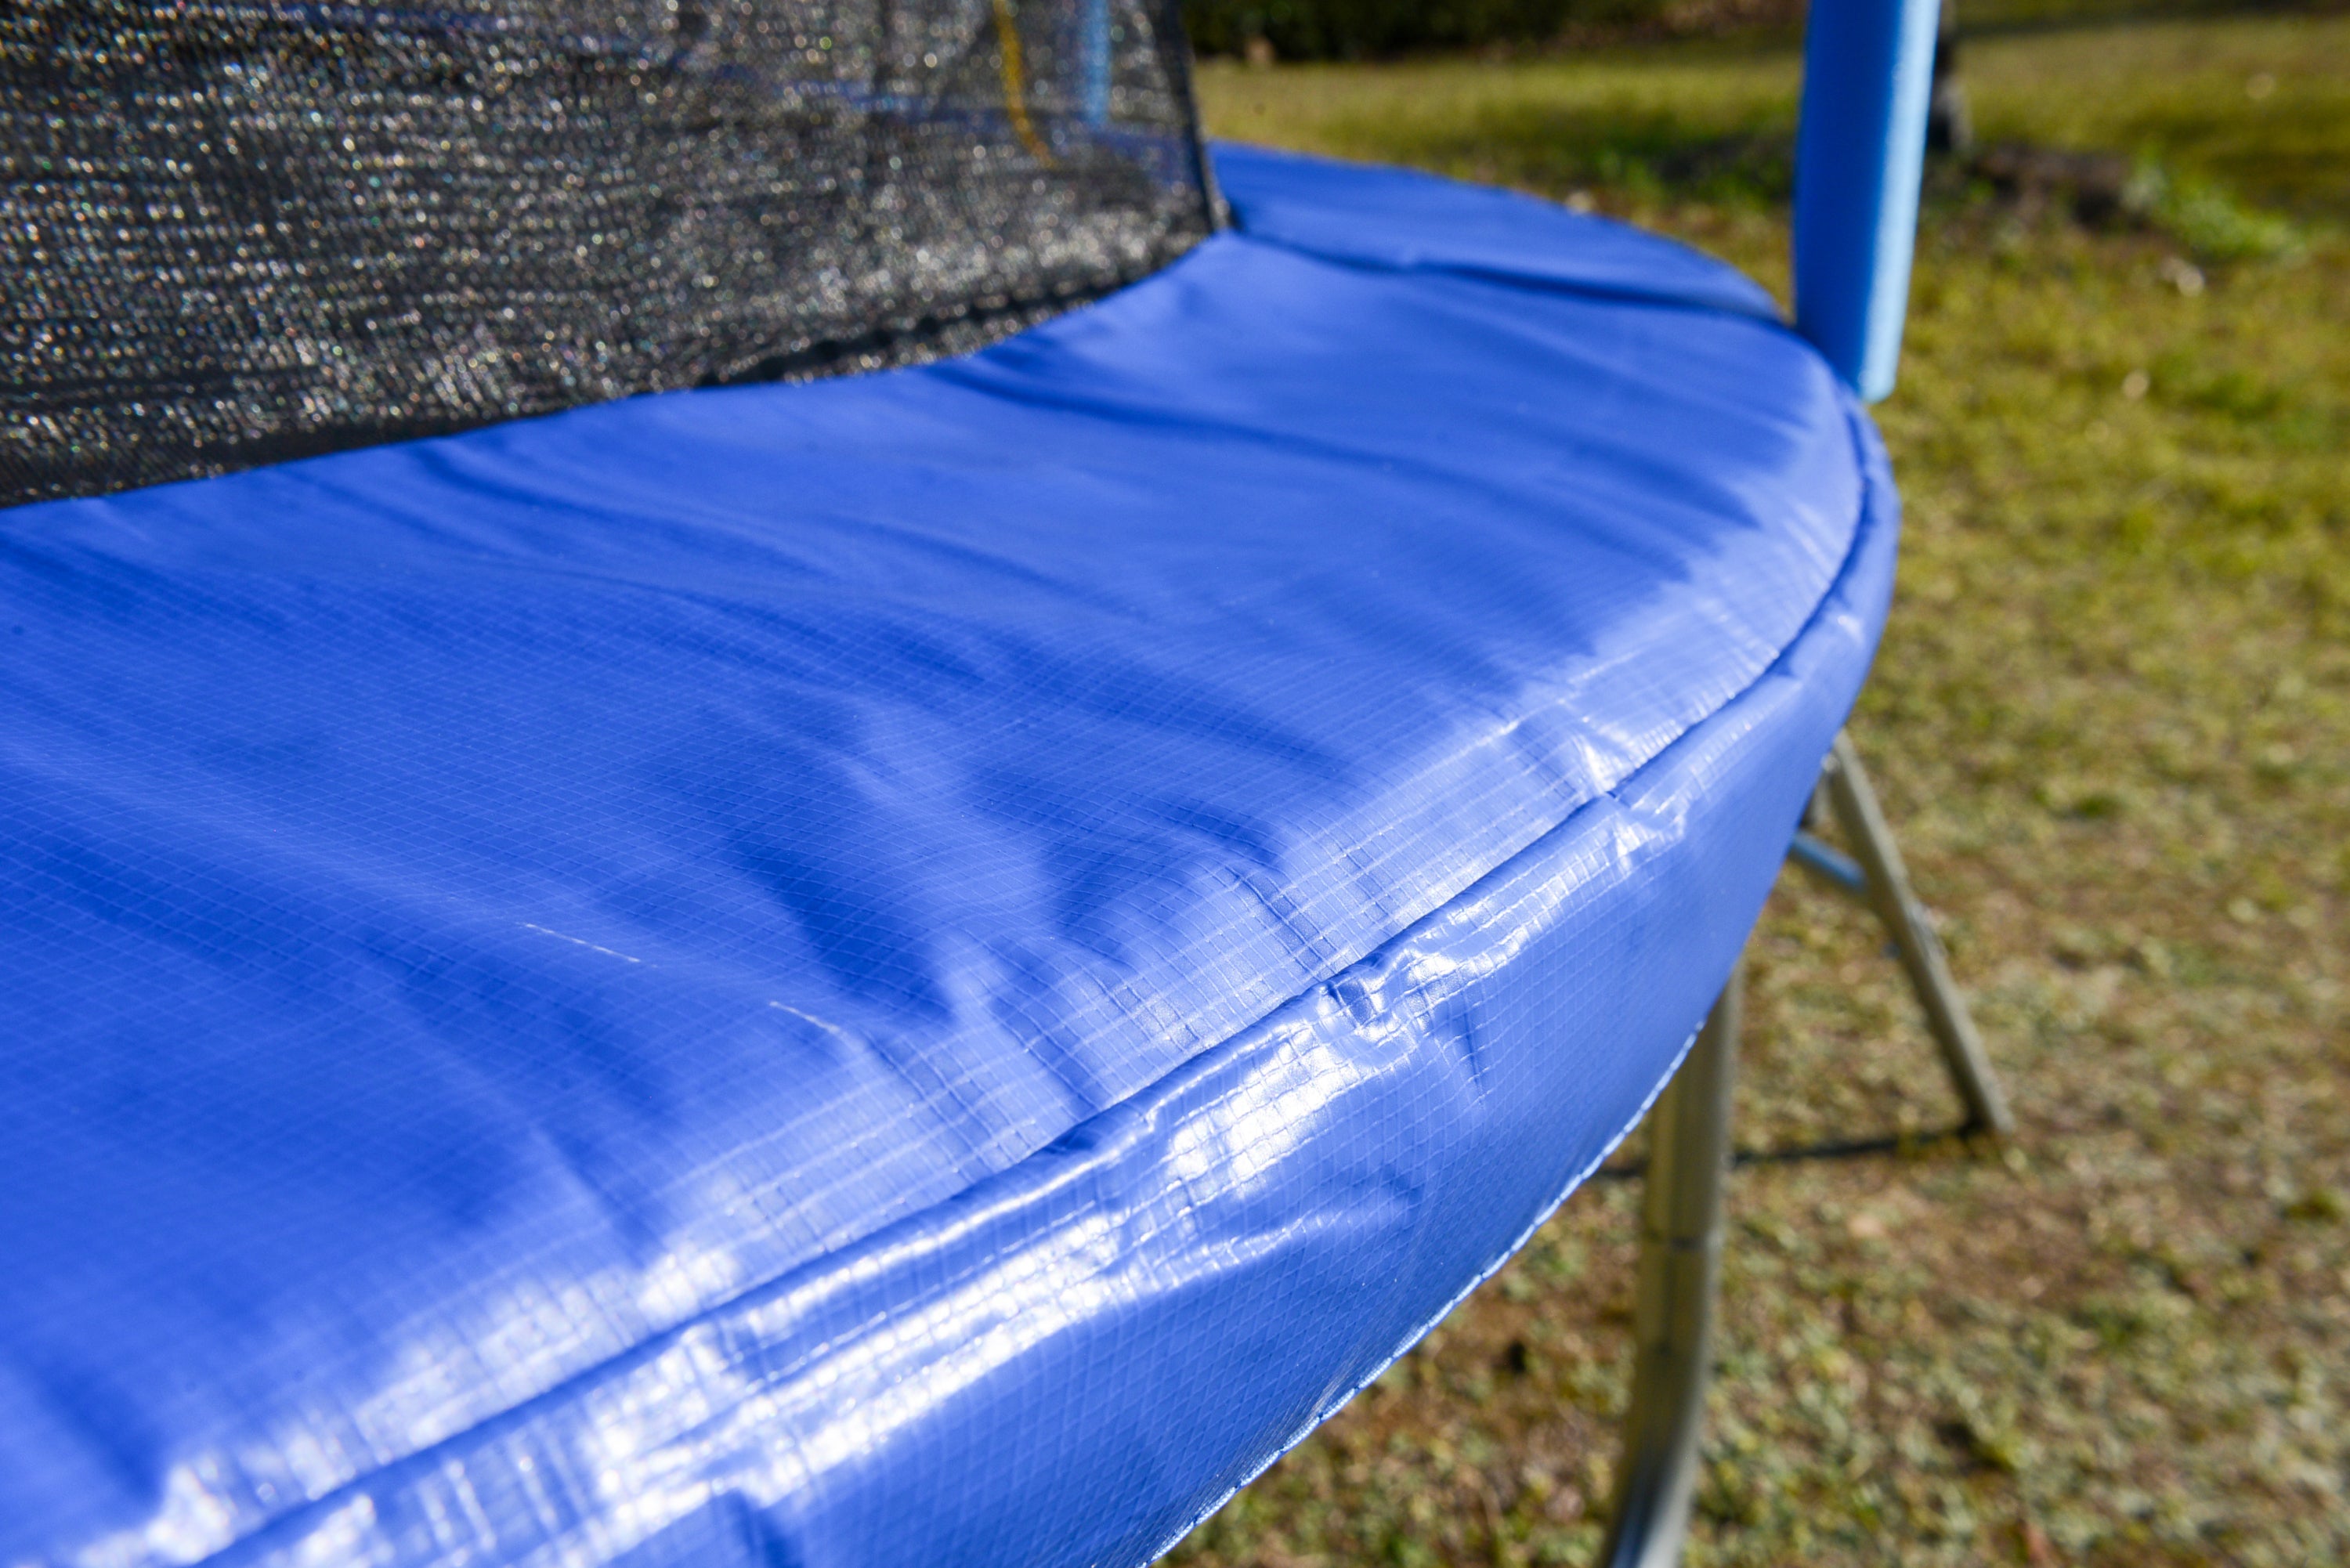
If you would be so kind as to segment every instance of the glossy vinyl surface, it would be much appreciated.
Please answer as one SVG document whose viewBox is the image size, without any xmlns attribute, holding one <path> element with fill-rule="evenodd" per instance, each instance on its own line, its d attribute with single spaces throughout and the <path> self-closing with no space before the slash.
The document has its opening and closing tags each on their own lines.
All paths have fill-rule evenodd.
<svg viewBox="0 0 2350 1568">
<path fill-rule="evenodd" d="M 1873 432 L 1815 356 L 1783 328 L 1704 292 L 1634 299 L 1613 281 L 1645 246 L 1667 281 L 1710 267 L 1656 240 L 1411 176 L 1232 152 L 1222 178 L 1245 222 L 1141 285 L 965 358 L 850 380 L 655 396 L 442 439 L 0 515 L 0 593 L 13 674 L 0 688 L 0 1563 L 1139 1563 L 1382 1366 L 1501 1258 L 1623 1132 L 1666 1076 L 1740 945 L 1872 649 L 1890 584 L 1894 499 Z M 1469 211 L 1493 234 L 1596 235 L 1596 284 L 1450 265 L 1441 233 L 1410 255 L 1333 257 L 1281 239 L 1380 193 Z"/>
</svg>

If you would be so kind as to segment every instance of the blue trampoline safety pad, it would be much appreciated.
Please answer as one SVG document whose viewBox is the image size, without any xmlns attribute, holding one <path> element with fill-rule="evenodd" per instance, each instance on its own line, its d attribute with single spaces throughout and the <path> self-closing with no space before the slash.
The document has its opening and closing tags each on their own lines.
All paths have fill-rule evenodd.
<svg viewBox="0 0 2350 1568">
<path fill-rule="evenodd" d="M 854 379 L 649 397 L 461 435 L 0 515 L 0 1563 L 51 1568 L 180 1564 L 1075 1565 L 1142 1563 L 1370 1378 L 1502 1259 L 1626 1130 L 1668 1075 L 1738 950 L 1871 651 L 1890 586 L 1895 502 L 1875 434 L 1819 361 L 1725 271 L 1660 242 L 1522 200 L 1378 171 L 1228 151 L 1222 176 L 1244 224 L 1131 289 L 968 358 Z"/>
</svg>

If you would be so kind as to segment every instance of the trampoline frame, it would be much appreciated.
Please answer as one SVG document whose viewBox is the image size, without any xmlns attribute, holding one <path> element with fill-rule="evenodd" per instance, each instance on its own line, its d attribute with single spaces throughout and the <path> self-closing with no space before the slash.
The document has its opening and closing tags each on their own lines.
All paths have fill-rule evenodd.
<svg viewBox="0 0 2350 1568">
<path fill-rule="evenodd" d="M 1968 1116 L 1960 1130 L 2006 1137 L 2014 1131 L 2012 1116 L 1966 1005 L 1958 992 L 1930 914 L 1914 895 L 1898 846 L 1849 735 L 1840 732 L 1823 767 L 1810 817 L 1832 819 L 1856 851 L 1852 858 L 1843 856 L 1806 831 L 1797 833 L 1789 858 L 1828 888 L 1869 909 L 1884 927 L 1926 1016 L 1927 1023 Z"/>
<path fill-rule="evenodd" d="M 1728 1175 L 1735 1059 L 1742 1010 L 1742 955 L 1678 1069 L 1650 1113 L 1648 1169 L 1645 1178 L 1636 1311 L 1633 1387 L 1612 1521 L 1599 1561 L 1607 1568 L 1670 1568 L 1680 1557 L 1698 1479 L 1723 1235 L 1722 1199 Z"/>
<path fill-rule="evenodd" d="M 1723 1199 L 1732 1153 L 1731 1133 L 1735 1060 L 1742 1017 L 1742 956 L 1650 1115 L 1635 1316 L 1633 1387 L 1610 1525 L 1599 1561 L 1607 1568 L 1670 1568 L 1679 1561 L 1699 1477 L 1723 1236 Z M 1923 905 L 1918 901 L 1871 784 L 1847 733 L 1839 732 L 1825 760 L 1807 822 L 1831 815 L 1856 853 L 1848 858 L 1804 830 L 1795 836 L 1789 859 L 1876 914 L 1894 945 L 1969 1117 L 1961 1130 L 2003 1137 L 2013 1130 L 2012 1114 Z"/>
</svg>

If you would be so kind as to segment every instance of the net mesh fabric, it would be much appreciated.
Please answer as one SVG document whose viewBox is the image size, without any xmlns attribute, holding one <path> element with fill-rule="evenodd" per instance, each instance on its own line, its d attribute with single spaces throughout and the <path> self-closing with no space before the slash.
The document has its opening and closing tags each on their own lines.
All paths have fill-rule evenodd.
<svg viewBox="0 0 2350 1568">
<path fill-rule="evenodd" d="M 0 504 L 117 490 L 662 389 L 868 369 L 975 346 L 1148 274 L 1205 235 L 1214 217 L 1172 10 L 1159 0 L 452 0 L 432 5 L 286 0 L 24 0 L 0 15 Z"/>
</svg>

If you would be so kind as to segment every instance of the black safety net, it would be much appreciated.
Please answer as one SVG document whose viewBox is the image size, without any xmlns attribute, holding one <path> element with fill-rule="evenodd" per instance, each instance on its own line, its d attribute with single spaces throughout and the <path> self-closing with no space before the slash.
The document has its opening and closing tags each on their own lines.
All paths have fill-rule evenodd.
<svg viewBox="0 0 2350 1568">
<path fill-rule="evenodd" d="M 1205 235 L 1213 215 L 1172 5 L 1161 0 L 442 0 L 431 5 L 331 0 L 13 0 L 0 16 L 0 504 L 95 493 L 664 389 L 869 369 L 972 347 L 1148 274 Z"/>
</svg>

